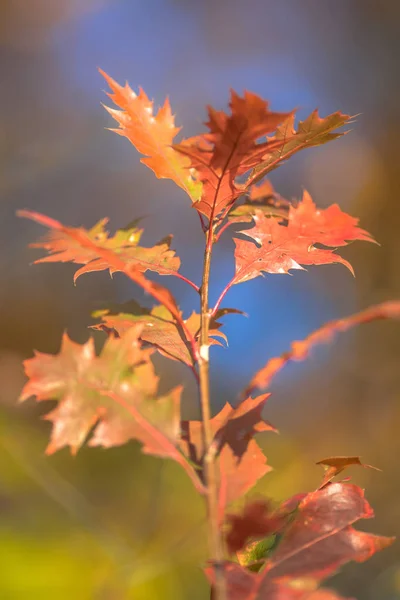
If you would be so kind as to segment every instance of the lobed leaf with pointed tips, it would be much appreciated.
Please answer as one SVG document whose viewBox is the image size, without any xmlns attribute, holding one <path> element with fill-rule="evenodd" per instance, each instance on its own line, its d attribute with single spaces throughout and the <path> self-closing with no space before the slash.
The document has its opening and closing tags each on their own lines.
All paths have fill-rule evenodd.
<svg viewBox="0 0 400 600">
<path fill-rule="evenodd" d="M 218 486 L 219 518 L 222 523 L 226 506 L 244 495 L 256 484 L 259 479 L 271 470 L 263 453 L 253 437 L 256 433 L 266 431 L 277 431 L 274 427 L 260 415 L 269 394 L 265 394 L 255 398 L 248 398 L 233 409 L 227 402 L 222 410 L 211 420 L 211 427 L 214 437 L 212 450 L 218 458 L 219 481 Z M 200 421 L 184 421 L 182 425 L 183 433 L 181 446 L 187 457 L 198 466 L 198 471 L 202 472 L 205 453 L 211 449 L 205 449 L 203 444 L 202 425 Z"/>
<path fill-rule="evenodd" d="M 87 441 L 90 446 L 110 447 L 123 444 L 132 439 L 141 442 L 145 453 L 173 459 L 182 465 L 200 491 L 203 487 L 195 471 L 180 451 L 180 408 L 181 386 L 175 388 L 162 398 L 157 396 L 158 380 L 150 358 L 151 350 L 142 349 L 140 341 L 141 325 L 136 325 L 119 338 L 108 337 L 99 356 L 95 352 L 93 339 L 82 345 L 73 342 L 64 334 L 60 351 L 56 356 L 36 352 L 35 357 L 25 361 L 24 366 L 28 381 L 21 392 L 20 401 L 25 400 L 32 396 L 36 396 L 37 401 L 56 400 L 59 405 L 44 417 L 53 423 L 51 438 L 47 450 L 49 454 L 69 445 L 73 454 Z"/>
<path fill-rule="evenodd" d="M 268 103 L 255 94 L 246 91 L 242 98 L 231 90 L 230 114 L 208 107 L 208 132 L 191 138 L 173 147 L 189 158 L 203 185 L 201 197 L 194 207 L 212 221 L 227 207 L 231 205 L 244 191 L 244 187 L 237 184 L 235 180 L 257 164 L 265 153 L 281 147 L 284 141 L 260 141 L 288 117 L 290 113 L 277 113 L 270 111 Z"/>
<path fill-rule="evenodd" d="M 187 192 L 193 202 L 197 201 L 201 194 L 201 184 L 196 178 L 189 159 L 178 152 L 172 147 L 173 141 L 180 130 L 175 125 L 168 98 L 155 115 L 153 108 L 153 103 L 140 87 L 138 96 L 127 84 L 123 88 L 100 68 L 100 72 L 106 80 L 112 91 L 109 96 L 112 100 L 121 110 L 104 107 L 118 123 L 120 128 L 112 130 L 127 138 L 141 154 L 146 155 L 140 161 L 151 168 L 158 178 L 167 178 L 172 180 L 180 187 Z"/>
<path fill-rule="evenodd" d="M 255 227 L 239 232 L 253 239 L 258 245 L 246 240 L 236 239 L 235 257 L 236 261 L 236 267 L 235 276 L 229 285 L 232 285 L 255 278 L 264 272 L 271 273 L 287 273 L 293 269 L 302 269 L 302 265 L 318 265 L 336 263 L 344 264 L 353 272 L 350 263 L 335 253 L 334 250 L 317 248 L 316 244 L 327 246 L 345 246 L 349 241 L 358 240 L 373 241 L 372 237 L 365 231 L 358 227 L 358 220 L 343 212 L 337 205 L 333 205 L 324 210 L 317 208 L 308 193 L 304 192 L 302 200 L 296 207 L 291 206 L 286 224 L 281 223 L 279 219 L 269 218 L 260 210 L 256 210 L 254 215 Z"/>
<path fill-rule="evenodd" d="M 344 135 L 344 133 L 332 133 L 337 129 L 342 127 L 351 121 L 352 117 L 340 112 L 336 112 L 323 118 L 319 117 L 318 110 L 314 110 L 305 120 L 299 122 L 297 130 L 295 128 L 295 117 L 292 112 L 284 122 L 278 126 L 275 135 L 269 138 L 270 143 L 283 142 L 281 146 L 271 152 L 267 152 L 263 158 L 254 168 L 250 174 L 246 182 L 246 188 L 262 179 L 270 172 L 276 168 L 295 153 L 303 149 L 324 144 Z"/>
<path fill-rule="evenodd" d="M 143 327 L 140 338 L 144 341 L 152 345 L 161 353 L 168 358 L 180 361 L 185 364 L 195 366 L 189 343 L 184 332 L 170 312 L 162 305 L 155 306 L 149 311 L 139 306 L 135 303 L 126 303 L 126 305 L 116 305 L 108 310 L 96 311 L 92 316 L 101 317 L 102 323 L 92 326 L 93 329 L 103 330 L 104 326 L 108 329 L 112 329 L 121 335 L 126 331 L 140 323 Z M 198 313 L 193 313 L 188 319 L 184 320 L 188 330 L 193 334 L 194 339 L 197 339 L 200 325 L 200 319 Z M 210 330 L 210 344 L 221 344 L 213 337 L 218 336 L 226 339 L 223 333 L 218 331 L 222 324 L 214 320 Z"/>
<path fill-rule="evenodd" d="M 76 231 L 77 236 L 71 237 L 70 232 L 60 229 L 53 229 L 37 242 L 29 245 L 33 248 L 44 248 L 50 255 L 36 260 L 35 264 L 47 262 L 71 262 L 84 265 L 74 274 L 74 282 L 84 273 L 107 270 L 112 274 L 121 270 L 99 255 L 98 249 L 112 250 L 124 264 L 140 272 L 144 272 L 148 270 L 154 271 L 162 275 L 173 275 L 178 272 L 180 265 L 180 260 L 170 248 L 172 236 L 164 239 L 151 248 L 139 246 L 142 230 L 135 228 L 118 230 L 112 237 L 105 229 L 108 219 L 103 219 L 90 229 L 78 228 L 64 228 Z M 92 247 L 84 246 L 79 242 L 84 237 L 94 243 Z"/>
</svg>

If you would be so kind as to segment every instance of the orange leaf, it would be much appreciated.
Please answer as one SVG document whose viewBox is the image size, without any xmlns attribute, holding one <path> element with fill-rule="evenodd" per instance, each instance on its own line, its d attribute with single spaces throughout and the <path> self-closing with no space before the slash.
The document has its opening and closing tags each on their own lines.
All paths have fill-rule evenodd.
<svg viewBox="0 0 400 600">
<path fill-rule="evenodd" d="M 195 203 L 201 195 L 201 185 L 196 179 L 189 159 L 176 151 L 172 146 L 175 137 L 181 128 L 176 128 L 168 99 L 155 115 L 153 111 L 153 103 L 140 87 L 138 96 L 126 83 L 125 87 L 121 86 L 100 69 L 100 73 L 104 76 L 113 93 L 108 94 L 114 103 L 123 110 L 116 110 L 108 107 L 104 107 L 118 123 L 121 128 L 112 130 L 128 138 L 138 151 L 146 157 L 140 160 L 152 170 L 158 178 L 167 178 L 172 180 L 180 187 L 185 190 Z"/>
<path fill-rule="evenodd" d="M 158 381 L 150 357 L 151 351 L 142 349 L 139 339 L 142 327 L 138 325 L 119 338 L 108 337 L 99 356 L 95 354 L 93 339 L 82 345 L 73 342 L 64 334 L 60 351 L 56 356 L 37 352 L 34 357 L 23 362 L 28 380 L 21 393 L 20 401 L 36 396 L 37 401 L 56 400 L 59 405 L 44 417 L 53 423 L 51 438 L 47 450 L 50 454 L 65 446 L 69 446 L 74 455 L 89 437 L 88 445 L 107 447 L 121 445 L 133 439 L 141 442 L 144 453 L 173 459 L 183 466 L 201 493 L 203 487 L 195 471 L 179 450 L 180 438 L 180 407 L 181 385 L 162 397 L 157 396 Z"/>
<path fill-rule="evenodd" d="M 324 479 L 318 489 L 321 489 L 330 482 L 334 477 L 342 472 L 350 466 L 359 466 L 376 470 L 380 471 L 380 469 L 371 465 L 365 464 L 362 463 L 359 456 L 337 456 L 335 457 L 326 458 L 317 462 L 318 465 L 322 465 L 325 471 Z"/>
<path fill-rule="evenodd" d="M 244 192 L 244 188 L 235 183 L 236 178 L 255 166 L 266 152 L 282 147 L 283 141 L 260 141 L 288 117 L 290 113 L 276 113 L 269 110 L 268 103 L 255 94 L 245 91 L 243 98 L 231 90 L 230 114 L 208 107 L 209 120 L 206 124 L 210 132 L 185 140 L 175 147 L 177 151 L 189 157 L 203 185 L 201 199 L 194 205 L 196 209 L 210 219 L 213 220 L 240 195 Z"/>
<path fill-rule="evenodd" d="M 322 244 L 326 246 L 344 246 L 350 241 L 357 240 L 374 241 L 368 233 L 357 226 L 358 220 L 342 212 L 337 205 L 333 205 L 324 210 L 317 209 L 308 193 L 304 192 L 302 201 L 295 207 L 290 208 L 287 225 L 281 224 L 279 220 L 274 218 L 269 218 L 260 210 L 256 210 L 254 215 L 255 227 L 239 232 L 253 239 L 258 245 L 242 239 L 235 239 L 236 247 L 235 251 L 236 267 L 235 276 L 229 285 L 232 285 L 255 278 L 264 272 L 271 273 L 287 273 L 292 269 L 302 269 L 302 265 L 317 265 L 335 263 L 342 263 L 353 272 L 351 265 L 332 250 L 317 248 L 315 244 Z"/>
<path fill-rule="evenodd" d="M 96 311 L 92 316 L 101 318 L 102 323 L 91 327 L 98 330 L 112 329 L 121 335 L 126 331 L 140 323 L 143 327 L 140 338 L 144 341 L 152 345 L 162 354 L 171 359 L 177 360 L 187 365 L 195 365 L 188 341 L 185 337 L 184 333 L 174 317 L 163 305 L 154 306 L 151 311 L 142 308 L 135 303 L 129 302 L 123 305 L 114 305 L 111 309 Z M 190 318 L 183 321 L 195 339 L 197 339 L 200 322 L 199 314 L 193 313 Z M 220 343 L 211 336 L 225 336 L 217 329 L 222 325 L 215 321 L 211 324 L 209 344 Z"/>
<path fill-rule="evenodd" d="M 351 122 L 351 117 L 340 112 L 336 112 L 323 118 L 319 117 L 318 110 L 314 110 L 305 120 L 299 122 L 297 130 L 295 128 L 295 119 L 293 113 L 278 127 L 275 135 L 268 140 L 271 142 L 281 142 L 281 146 L 275 150 L 272 146 L 272 152 L 267 152 L 263 158 L 254 168 L 247 180 L 246 187 L 259 181 L 267 174 L 276 168 L 295 153 L 303 149 L 323 144 L 342 136 L 345 133 L 331 133 L 335 130 L 342 127 L 346 124 Z"/>
<path fill-rule="evenodd" d="M 109 270 L 110 274 L 124 270 L 109 262 L 107 258 L 100 254 L 100 250 L 112 251 L 123 265 L 127 267 L 132 267 L 139 272 L 154 271 L 162 275 L 176 275 L 180 265 L 180 260 L 170 248 L 171 236 L 164 239 L 151 248 L 146 248 L 138 245 L 143 231 L 136 228 L 119 230 L 111 237 L 104 227 L 109 219 L 103 219 L 90 229 L 61 227 L 54 228 L 39 241 L 29 245 L 35 248 L 43 248 L 48 251 L 49 255 L 35 261 L 35 264 L 47 262 L 71 262 L 85 265 L 77 270 L 74 276 L 74 282 L 83 274 L 96 271 Z M 34 215 L 41 217 L 38 213 L 31 213 L 27 211 L 19 211 L 19 215 L 34 218 Z M 46 225 L 46 216 L 41 219 L 34 219 Z M 82 243 L 83 239 L 90 241 L 91 245 Z"/>
<path fill-rule="evenodd" d="M 219 510 L 219 518 L 222 523 L 224 518 L 226 506 L 246 493 L 254 486 L 261 477 L 271 470 L 266 458 L 257 443 L 252 437 L 258 432 L 267 431 L 276 431 L 274 427 L 260 415 L 269 394 L 265 394 L 254 399 L 248 398 L 234 409 L 227 403 L 223 408 L 211 421 L 211 426 L 214 437 L 212 445 L 214 453 L 218 456 L 219 477 L 218 488 Z M 202 470 L 206 450 L 203 445 L 202 425 L 200 421 L 183 421 L 182 425 L 183 433 L 181 447 L 186 456 Z"/>
</svg>

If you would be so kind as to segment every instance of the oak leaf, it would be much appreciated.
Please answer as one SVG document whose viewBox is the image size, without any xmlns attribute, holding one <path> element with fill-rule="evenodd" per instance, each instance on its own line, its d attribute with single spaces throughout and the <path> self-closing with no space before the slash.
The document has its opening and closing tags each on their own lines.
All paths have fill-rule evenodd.
<svg viewBox="0 0 400 600">
<path fill-rule="evenodd" d="M 275 190 L 269 180 L 265 179 L 260 185 L 252 185 L 249 190 L 244 203 L 235 205 L 233 207 L 228 214 L 227 218 L 230 223 L 245 222 L 252 222 L 257 210 L 262 211 L 266 216 L 284 219 L 288 219 L 289 214 L 290 202 L 281 197 Z"/>
<path fill-rule="evenodd" d="M 324 210 L 316 207 L 308 193 L 304 192 L 302 200 L 297 207 L 290 207 L 287 224 L 282 224 L 279 219 L 269 218 L 260 210 L 256 210 L 254 215 L 255 227 L 239 232 L 253 239 L 258 245 L 250 241 L 239 239 L 235 240 L 236 247 L 235 252 L 236 265 L 235 276 L 229 285 L 232 285 L 255 278 L 264 272 L 271 273 L 287 273 L 293 269 L 302 269 L 302 265 L 318 265 L 334 263 L 342 263 L 353 272 L 351 265 L 332 250 L 318 248 L 315 244 L 321 244 L 325 246 L 345 246 L 349 241 L 358 240 L 373 241 L 372 237 L 365 231 L 358 227 L 358 220 L 342 212 L 338 205 L 333 205 Z"/>
<path fill-rule="evenodd" d="M 121 128 L 112 130 L 127 138 L 141 154 L 146 155 L 140 161 L 151 168 L 158 178 L 167 178 L 172 180 L 187 193 L 194 202 L 198 200 L 201 194 L 201 183 L 197 180 L 189 159 L 178 152 L 172 147 L 173 141 L 180 130 L 175 124 L 168 98 L 158 112 L 154 114 L 153 103 L 140 87 L 137 95 L 126 82 L 125 88 L 121 86 L 102 70 L 100 72 L 106 80 L 113 92 L 107 95 L 121 110 L 104 107 L 118 123 Z"/>
<path fill-rule="evenodd" d="M 205 216 L 213 221 L 224 209 L 228 207 L 244 192 L 244 188 L 238 184 L 235 180 L 255 166 L 267 151 L 282 148 L 284 140 L 266 141 L 265 138 L 268 133 L 275 131 L 276 127 L 288 117 L 290 113 L 276 113 L 269 110 L 268 103 L 255 94 L 245 91 L 243 98 L 231 90 L 230 114 L 208 107 L 208 132 L 185 140 L 174 148 L 190 159 L 199 179 L 203 184 L 201 199 L 193 206 Z"/>
<path fill-rule="evenodd" d="M 304 121 L 300 121 L 296 131 L 295 126 L 295 117 L 292 112 L 283 123 L 278 126 L 275 135 L 268 140 L 271 142 L 283 142 L 281 146 L 272 152 L 268 152 L 254 168 L 250 174 L 246 182 L 246 187 L 259 181 L 298 151 L 307 148 L 324 144 L 344 135 L 344 133 L 332 133 L 337 129 L 351 122 L 352 117 L 340 112 L 336 112 L 323 118 L 319 117 L 318 110 L 314 110 Z"/>
<path fill-rule="evenodd" d="M 25 400 L 32 396 L 36 396 L 37 401 L 56 400 L 58 404 L 45 418 L 53 423 L 51 438 L 46 452 L 50 454 L 65 446 L 69 446 L 74 455 L 87 439 L 88 445 L 108 447 L 123 444 L 132 439 L 140 441 L 144 453 L 174 459 L 185 469 L 198 489 L 203 492 L 203 487 L 195 471 L 180 451 L 180 399 L 182 388 L 178 386 L 162 397 L 157 396 L 158 380 L 150 358 L 151 350 L 142 348 L 139 340 L 141 329 L 140 324 L 119 338 L 111 336 L 107 339 L 99 356 L 95 352 L 93 339 L 82 345 L 73 342 L 64 334 L 60 351 L 56 356 L 37 352 L 34 357 L 23 362 L 28 380 L 21 393 L 20 400 Z"/>
<path fill-rule="evenodd" d="M 276 431 L 274 427 L 262 417 L 261 413 L 269 394 L 265 394 L 253 399 L 249 397 L 234 409 L 227 402 L 219 413 L 211 419 L 211 426 L 214 437 L 211 449 L 205 449 L 203 443 L 202 427 L 200 421 L 182 421 L 182 428 L 183 433 L 181 448 L 192 463 L 196 464 L 201 474 L 204 465 L 205 453 L 211 450 L 218 459 L 219 478 L 218 485 L 219 518 L 222 523 L 227 505 L 246 494 L 257 482 L 264 475 L 271 470 L 263 453 L 253 437 L 256 433 L 266 431 Z"/>
<path fill-rule="evenodd" d="M 84 266 L 77 270 L 74 276 L 75 282 L 81 274 L 109 269 L 110 275 L 121 270 L 111 263 L 103 256 L 99 255 L 99 249 L 113 251 L 126 267 L 131 267 L 140 272 L 151 270 L 163 275 L 174 275 L 178 272 L 180 265 L 180 260 L 170 248 L 172 236 L 165 238 L 150 249 L 138 245 L 143 231 L 136 228 L 120 229 L 111 237 L 104 228 L 109 219 L 103 219 L 88 230 L 81 227 L 75 228 L 52 229 L 36 243 L 31 243 L 30 247 L 46 249 L 49 255 L 36 260 L 34 264 L 48 262 L 72 262 L 76 264 L 83 264 Z M 92 242 L 92 246 L 84 245 L 80 242 L 84 238 Z M 75 236 L 70 235 L 74 229 Z"/>
<path fill-rule="evenodd" d="M 269 502 L 263 499 L 258 499 L 246 504 L 242 512 L 238 514 L 227 514 L 226 521 L 229 527 L 225 535 L 228 552 L 232 554 L 242 550 L 249 541 L 250 538 L 264 538 L 273 534 L 280 530 L 284 523 L 284 519 L 283 515 L 276 511 L 274 511 Z"/>
<path fill-rule="evenodd" d="M 329 577 L 343 565 L 352 560 L 360 562 L 367 560 L 376 552 L 392 544 L 395 538 L 379 536 L 355 530 L 352 525 L 361 518 L 372 518 L 373 512 L 361 489 L 351 484 L 336 483 L 328 485 L 321 490 L 303 495 L 293 515 L 280 533 L 280 541 L 265 561 L 262 570 L 257 573 L 251 572 L 249 564 L 224 563 L 224 572 L 227 580 L 228 598 L 236 600 L 262 600 L 267 597 L 272 600 L 329 600 L 339 598 L 331 591 L 318 588 L 322 581 Z M 215 568 L 212 564 L 205 572 L 213 584 L 215 581 Z"/>
<path fill-rule="evenodd" d="M 320 465 L 324 468 L 325 472 L 322 483 L 319 487 L 320 490 L 331 481 L 334 477 L 341 473 L 350 466 L 358 466 L 380 471 L 377 467 L 362 463 L 359 456 L 336 456 L 323 459 L 317 462 L 316 464 Z"/>
<path fill-rule="evenodd" d="M 334 483 L 314 492 L 309 493 L 300 502 L 293 520 L 285 530 L 276 551 L 266 562 L 260 577 L 268 576 L 279 577 L 311 577 L 320 581 L 330 576 L 342 565 L 352 560 L 359 562 L 365 561 L 377 551 L 393 543 L 394 538 L 373 535 L 365 532 L 355 530 L 352 526 L 357 520 L 374 517 L 373 510 L 365 499 L 363 490 L 353 484 Z"/>
<path fill-rule="evenodd" d="M 227 594 L 227 600 L 337 600 L 356 600 L 353 598 L 345 598 L 326 588 L 320 588 L 316 589 L 316 583 L 312 580 L 301 580 L 296 579 L 292 581 L 268 579 L 269 578 L 260 579 L 260 577 L 236 563 L 230 562 L 224 562 L 222 567 L 226 582 Z M 211 565 L 204 570 L 212 586 L 215 584 L 215 567 Z"/>
<path fill-rule="evenodd" d="M 162 354 L 168 358 L 177 360 L 187 365 L 195 365 L 189 343 L 180 325 L 169 311 L 162 305 L 154 306 L 150 311 L 141 307 L 134 302 L 129 302 L 122 305 L 115 305 L 108 309 L 95 311 L 92 316 L 101 318 L 102 322 L 91 327 L 103 331 L 113 330 L 120 335 L 140 323 L 143 327 L 140 339 L 152 345 Z M 190 317 L 184 321 L 188 330 L 192 333 L 194 340 L 198 338 L 200 323 L 200 316 L 193 312 Z M 222 324 L 215 320 L 211 323 L 209 344 L 221 344 L 214 336 L 226 338 L 219 330 Z"/>
</svg>

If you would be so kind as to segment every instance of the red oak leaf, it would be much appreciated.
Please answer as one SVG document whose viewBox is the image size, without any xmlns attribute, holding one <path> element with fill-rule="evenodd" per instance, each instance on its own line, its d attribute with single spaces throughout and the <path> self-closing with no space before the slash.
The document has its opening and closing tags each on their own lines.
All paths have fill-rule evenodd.
<svg viewBox="0 0 400 600">
<path fill-rule="evenodd" d="M 275 533 L 281 529 L 285 521 L 283 515 L 271 508 L 270 502 L 263 499 L 259 499 L 246 504 L 241 514 L 229 514 L 226 518 L 229 528 L 225 537 L 228 551 L 232 554 L 237 552 L 244 548 L 250 538 L 263 538 Z"/>
<path fill-rule="evenodd" d="M 206 124 L 210 132 L 185 140 L 174 148 L 189 158 L 203 184 L 201 199 L 194 205 L 196 209 L 210 219 L 213 220 L 243 192 L 243 187 L 236 184 L 235 179 L 255 166 L 267 152 L 282 147 L 283 140 L 267 141 L 260 141 L 288 117 L 290 113 L 274 113 L 269 110 L 268 103 L 253 93 L 245 92 L 243 99 L 232 90 L 230 104 L 231 114 L 228 115 L 222 111 L 217 111 L 208 106 L 209 120 Z"/>
<path fill-rule="evenodd" d="M 263 453 L 253 437 L 255 433 L 265 431 L 276 431 L 260 414 L 269 394 L 265 394 L 254 399 L 248 398 L 234 410 L 227 402 L 224 407 L 211 421 L 211 425 L 214 436 L 211 450 L 218 457 L 219 477 L 218 487 L 219 507 L 219 519 L 223 522 L 226 506 L 235 500 L 241 497 L 254 486 L 261 477 L 271 470 Z M 202 427 L 200 421 L 183 421 L 182 426 L 182 448 L 187 457 L 198 466 L 200 473 L 203 466 L 205 451 L 203 444 Z"/>
<path fill-rule="evenodd" d="M 367 560 L 376 552 L 392 544 L 395 539 L 356 531 L 351 525 L 362 518 L 372 518 L 373 512 L 360 488 L 349 484 L 337 483 L 328 485 L 322 489 L 296 498 L 297 509 L 287 521 L 280 533 L 280 540 L 268 556 L 261 571 L 254 573 L 249 569 L 251 565 L 245 562 L 240 565 L 227 562 L 223 565 L 227 586 L 229 600 L 262 600 L 267 597 L 271 600 L 341 600 L 331 590 L 317 589 L 321 582 L 332 575 L 344 564 L 352 560 L 360 562 Z M 215 566 L 211 565 L 205 572 L 213 585 L 215 582 Z M 282 505 L 285 510 L 294 503 L 290 500 Z M 247 557 L 246 553 L 241 553 L 238 558 Z"/>
<path fill-rule="evenodd" d="M 400 318 L 400 301 L 392 301 L 373 306 L 365 310 L 348 317 L 329 322 L 311 334 L 305 340 L 293 342 L 290 350 L 280 356 L 270 359 L 265 366 L 254 375 L 244 394 L 247 395 L 253 390 L 257 388 L 267 388 L 270 384 L 274 376 L 291 360 L 303 360 L 307 358 L 312 347 L 317 344 L 330 342 L 336 332 L 343 332 L 358 324 L 367 323 L 374 320 L 390 318 Z"/>
<path fill-rule="evenodd" d="M 103 219 L 90 229 L 76 228 L 53 229 L 39 241 L 29 245 L 36 248 L 44 248 L 50 255 L 36 260 L 34 264 L 48 262 L 70 262 L 86 265 L 77 270 L 74 276 L 75 282 L 81 274 L 97 271 L 109 270 L 110 275 L 123 269 L 111 263 L 103 256 L 99 254 L 99 249 L 113 251 L 123 264 L 140 272 L 151 270 L 163 275 L 176 275 L 180 265 L 180 260 L 170 248 L 171 236 L 161 241 L 151 248 L 142 247 L 138 245 L 143 231 L 135 228 L 119 230 L 111 238 L 104 228 L 109 219 Z M 83 237 L 92 242 L 91 246 L 82 244 Z M 21 216 L 28 216 L 28 212 L 20 211 Z M 70 234 L 75 231 L 74 237 Z"/>
<path fill-rule="evenodd" d="M 236 563 L 230 562 L 224 562 L 222 567 L 226 582 L 227 594 L 227 600 L 337 600 L 355 600 L 350 598 L 345 598 L 328 589 L 324 588 L 315 589 L 316 584 L 312 581 L 303 581 L 297 579 L 293 581 L 284 581 L 265 578 L 261 580 L 258 576 Z M 212 586 L 215 585 L 216 578 L 215 567 L 211 565 L 204 570 Z"/>
<path fill-rule="evenodd" d="M 104 330 L 114 330 L 120 335 L 140 322 L 143 327 L 141 335 L 142 340 L 152 345 L 162 354 L 167 357 L 184 363 L 188 365 L 195 365 L 189 344 L 179 324 L 167 309 L 161 305 L 155 306 L 150 312 L 134 303 L 127 303 L 123 305 L 116 305 L 110 309 L 96 311 L 92 316 L 101 318 L 103 323 L 92 326 L 93 329 Z M 188 329 L 197 340 L 200 323 L 200 316 L 194 313 L 184 321 Z M 215 321 L 211 324 L 209 344 L 221 344 L 213 336 L 225 337 L 223 333 L 218 331 L 221 324 Z"/>
<path fill-rule="evenodd" d="M 351 466 L 360 466 L 360 467 L 372 469 L 380 471 L 377 467 L 370 465 L 362 463 L 359 456 L 338 456 L 326 458 L 315 463 L 324 467 L 325 472 L 322 483 L 319 487 L 320 490 L 326 485 L 331 482 L 333 478 L 342 472 L 347 468 Z"/>
<path fill-rule="evenodd" d="M 251 186 L 246 201 L 242 204 L 234 206 L 227 216 L 228 222 L 232 224 L 239 222 L 251 222 L 257 210 L 262 211 L 266 216 L 275 217 L 287 220 L 289 216 L 290 202 L 282 198 L 274 189 L 270 181 L 266 179 L 259 185 L 255 185 Z"/>
<path fill-rule="evenodd" d="M 199 490 L 203 492 L 203 487 L 195 471 L 179 450 L 180 436 L 180 405 L 181 387 L 175 388 L 165 396 L 157 397 L 158 382 L 150 357 L 151 351 L 142 349 L 139 339 L 141 331 L 140 324 L 119 338 L 108 337 L 100 354 L 96 356 L 92 339 L 82 345 L 74 343 L 64 334 L 60 352 L 55 355 L 36 353 L 35 357 L 24 361 L 25 371 L 29 379 L 21 394 L 21 401 L 35 395 L 37 400 L 56 400 L 59 405 L 44 418 L 54 423 L 47 453 L 52 453 L 65 446 L 69 446 L 74 454 L 89 437 L 89 445 L 109 447 L 123 444 L 132 439 L 142 442 L 144 453 L 175 459 L 185 469 Z"/>
<path fill-rule="evenodd" d="M 393 543 L 394 539 L 354 530 L 351 525 L 360 519 L 373 517 L 373 510 L 365 499 L 363 490 L 352 484 L 334 483 L 314 492 L 307 494 L 300 502 L 294 517 L 285 530 L 275 552 L 265 563 L 264 568 L 259 577 L 288 578 L 309 577 L 320 581 L 330 576 L 342 565 L 352 560 L 360 562 L 365 561 L 377 551 Z"/>
<path fill-rule="evenodd" d="M 260 210 L 256 210 L 254 215 L 255 227 L 240 232 L 256 241 L 257 245 L 246 240 L 236 239 L 235 244 L 236 271 L 230 286 L 260 276 L 262 272 L 273 273 L 287 273 L 292 269 L 302 269 L 302 265 L 318 265 L 334 263 L 342 263 L 352 271 L 351 265 L 332 250 L 316 248 L 315 244 L 322 244 L 326 246 L 346 245 L 350 240 L 362 240 L 373 241 L 369 234 L 357 226 L 358 220 L 351 217 L 342 212 L 336 204 L 324 210 L 317 209 L 308 193 L 304 192 L 303 198 L 296 208 L 291 206 L 286 226 L 274 218 L 269 218 Z"/>
<path fill-rule="evenodd" d="M 138 96 L 127 84 L 123 88 L 103 71 L 100 70 L 110 87 L 113 93 L 108 94 L 114 103 L 123 110 L 117 110 L 106 107 L 105 108 L 118 123 L 120 128 L 113 131 L 128 138 L 138 151 L 146 157 L 140 160 L 152 170 L 158 178 L 167 178 L 172 180 L 180 187 L 186 191 L 193 201 L 198 200 L 201 194 L 201 183 L 197 181 L 189 159 L 178 152 L 172 146 L 174 138 L 180 130 L 175 125 L 168 98 L 155 115 L 153 111 L 153 103 L 140 87 Z"/>
<path fill-rule="evenodd" d="M 264 178 L 269 172 L 273 170 L 297 152 L 303 149 L 324 144 L 341 136 L 345 133 L 331 133 L 351 122 L 352 117 L 339 112 L 334 113 L 323 118 L 320 117 L 316 109 L 303 121 L 299 122 L 297 130 L 295 128 L 295 118 L 292 112 L 283 123 L 277 127 L 276 133 L 273 137 L 269 138 L 270 143 L 279 141 L 284 143 L 279 148 L 265 154 L 262 160 L 255 166 L 246 183 L 246 187 Z"/>
</svg>

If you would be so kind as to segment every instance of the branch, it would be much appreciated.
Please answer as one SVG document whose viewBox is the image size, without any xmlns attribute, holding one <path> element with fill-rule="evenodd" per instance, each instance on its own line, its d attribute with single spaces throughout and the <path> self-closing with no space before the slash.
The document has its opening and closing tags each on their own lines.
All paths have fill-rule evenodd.
<svg viewBox="0 0 400 600">
<path fill-rule="evenodd" d="M 243 398 L 249 395 L 257 388 L 267 388 L 270 384 L 274 376 L 291 360 L 303 360 L 308 357 L 308 353 L 313 346 L 322 343 L 329 342 L 335 333 L 346 331 L 356 325 L 367 323 L 374 320 L 390 318 L 400 318 L 400 301 L 392 301 L 376 305 L 360 312 L 344 318 L 329 322 L 309 335 L 308 337 L 301 341 L 296 341 L 292 343 L 290 350 L 277 357 L 271 358 L 264 367 L 255 374 L 243 394 Z"/>
</svg>

